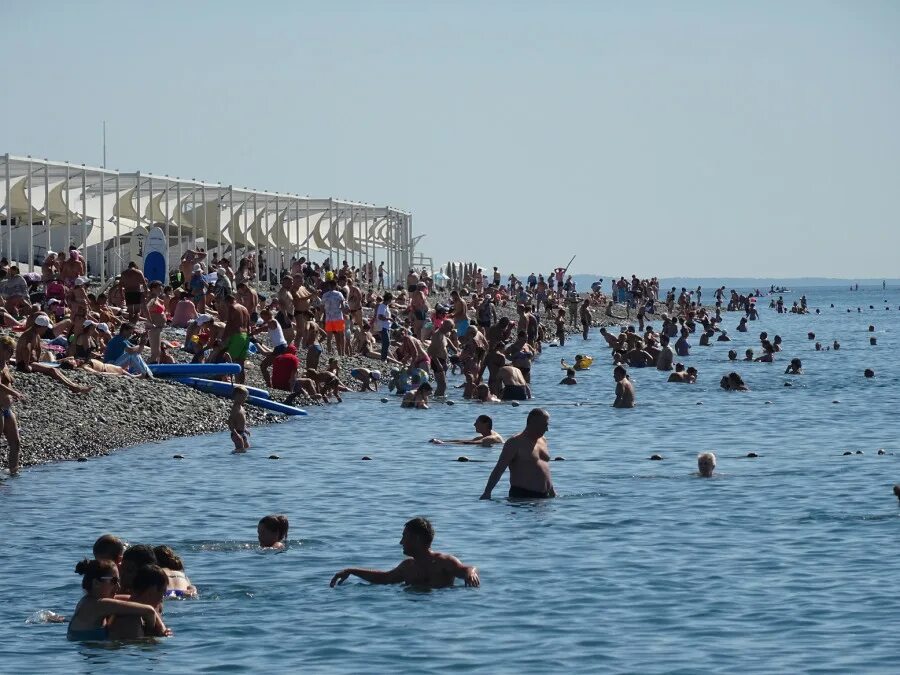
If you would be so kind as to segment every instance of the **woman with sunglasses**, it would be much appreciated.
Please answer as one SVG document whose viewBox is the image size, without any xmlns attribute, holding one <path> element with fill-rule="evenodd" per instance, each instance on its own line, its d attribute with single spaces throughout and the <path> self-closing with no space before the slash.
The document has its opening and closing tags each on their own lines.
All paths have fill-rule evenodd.
<svg viewBox="0 0 900 675">
<path fill-rule="evenodd" d="M 75 572 L 83 576 L 82 586 L 86 593 L 76 607 L 68 627 L 67 639 L 78 641 L 104 641 L 109 639 L 107 623 L 108 618 L 116 615 L 139 616 L 145 620 L 148 625 L 155 626 L 158 634 L 167 635 L 172 634 L 165 626 L 160 616 L 154 607 L 144 604 L 114 599 L 119 586 L 119 572 L 114 562 L 107 560 L 90 560 L 84 559 L 76 565 Z"/>
</svg>

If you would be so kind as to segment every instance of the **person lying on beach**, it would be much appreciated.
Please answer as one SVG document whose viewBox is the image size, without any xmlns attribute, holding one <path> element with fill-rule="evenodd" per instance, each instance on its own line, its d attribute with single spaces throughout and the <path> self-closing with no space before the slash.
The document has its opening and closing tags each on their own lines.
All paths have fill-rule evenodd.
<svg viewBox="0 0 900 675">
<path fill-rule="evenodd" d="M 198 593 L 185 573 L 182 559 L 169 547 L 162 544 L 153 548 L 159 566 L 167 576 L 167 588 L 165 592 L 165 598 L 171 598 L 197 597 Z"/>
<path fill-rule="evenodd" d="M 350 370 L 350 376 L 361 383 L 361 391 L 378 391 L 378 383 L 381 379 L 381 373 L 377 370 L 371 370 L 364 368 L 355 368 Z"/>
<path fill-rule="evenodd" d="M 633 384 L 628 377 L 626 369 L 621 365 L 614 368 L 614 378 L 616 382 L 616 396 L 613 405 L 614 408 L 631 408 L 635 407 L 635 393 Z"/>
<path fill-rule="evenodd" d="M 130 378 L 136 377 L 123 368 L 112 364 L 108 364 L 97 359 L 91 358 L 80 360 L 73 357 L 66 357 L 59 360 L 59 367 L 64 370 L 72 370 L 79 369 L 94 374 L 102 376 L 122 376 Z"/>
<path fill-rule="evenodd" d="M 480 445 L 484 447 L 490 447 L 496 444 L 505 442 L 501 435 L 491 428 L 493 423 L 491 416 L 485 415 L 479 415 L 473 424 L 478 435 L 471 439 L 461 439 L 443 440 L 436 438 L 432 438 L 429 442 L 435 444 L 440 444 Z"/>
<path fill-rule="evenodd" d="M 163 570 L 157 565 L 145 565 L 138 570 L 133 581 L 132 591 L 127 601 L 133 603 L 154 608 L 160 607 L 168 587 L 168 578 Z M 108 631 L 109 639 L 116 640 L 135 640 L 150 636 L 160 637 L 171 635 L 171 631 L 165 628 L 161 619 L 153 618 L 133 614 L 131 615 L 118 615 L 111 618 L 108 624 Z"/>
<path fill-rule="evenodd" d="M 698 465 L 698 472 L 700 476 L 708 478 L 712 476 L 716 467 L 716 457 L 714 453 L 710 452 L 706 452 L 698 455 L 697 461 Z"/>
<path fill-rule="evenodd" d="M 422 382 L 414 392 L 407 392 L 404 397 L 401 403 L 401 408 L 407 408 L 428 409 L 428 399 L 433 390 L 429 382 Z"/>
<path fill-rule="evenodd" d="M 441 588 L 452 586 L 456 578 L 463 579 L 466 586 L 477 587 L 481 584 L 476 567 L 465 565 L 454 556 L 434 551 L 430 548 L 434 537 L 433 527 L 427 519 L 420 517 L 408 521 L 405 525 L 400 543 L 407 558 L 391 571 L 381 571 L 359 568 L 346 568 L 335 574 L 330 583 L 332 588 L 346 581 L 352 574 L 372 584 L 392 584 L 401 583 L 416 587 Z"/>
<path fill-rule="evenodd" d="M 267 549 L 284 550 L 285 546 L 284 542 L 287 538 L 289 527 L 289 522 L 286 516 L 282 514 L 270 514 L 259 520 L 257 531 L 259 544 L 261 548 Z"/>
<path fill-rule="evenodd" d="M 110 639 L 108 622 L 111 617 L 138 616 L 151 626 L 154 634 L 164 636 L 171 635 L 171 631 L 166 627 L 154 606 L 147 604 L 118 599 L 114 596 L 120 585 L 119 571 L 113 562 L 106 560 L 90 560 L 84 559 L 76 565 L 75 572 L 83 576 L 82 583 L 85 595 L 78 603 L 70 620 L 67 632 L 67 639 L 77 641 L 104 641 Z"/>
<path fill-rule="evenodd" d="M 41 314 L 34 319 L 34 324 L 23 332 L 20 336 L 15 349 L 16 369 L 21 372 L 43 374 L 62 383 L 73 393 L 89 393 L 93 387 L 79 385 L 62 375 L 58 368 L 43 364 L 38 362 L 42 348 L 38 332 L 39 328 L 46 328 L 50 326 L 49 316 Z"/>
<path fill-rule="evenodd" d="M 2 432 L 7 441 L 7 451 L 8 471 L 11 476 L 18 474 L 21 443 L 17 419 L 12 408 L 12 403 L 26 399 L 25 395 L 13 387 L 13 379 L 9 367 L 9 361 L 15 352 L 16 344 L 10 336 L 1 336 L 0 341 L 0 413 L 2 413 Z"/>
<path fill-rule="evenodd" d="M 236 385 L 233 388 L 232 398 L 233 402 L 230 414 L 228 420 L 228 427 L 231 433 L 231 438 L 235 445 L 233 453 L 245 453 L 250 446 L 250 433 L 247 429 L 246 420 L 246 413 L 243 405 L 247 400 L 249 392 L 244 386 Z"/>
</svg>

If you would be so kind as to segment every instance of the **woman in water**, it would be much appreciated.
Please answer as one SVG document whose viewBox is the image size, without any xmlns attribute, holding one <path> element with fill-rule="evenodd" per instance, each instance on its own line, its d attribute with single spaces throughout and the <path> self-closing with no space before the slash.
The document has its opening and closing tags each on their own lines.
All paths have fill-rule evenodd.
<svg viewBox="0 0 900 675">
<path fill-rule="evenodd" d="M 170 598 L 197 597 L 197 590 L 191 583 L 190 579 L 186 576 L 181 558 L 169 546 L 161 545 L 155 547 L 154 551 L 158 564 L 166 575 L 168 579 L 168 586 L 165 597 Z"/>
<path fill-rule="evenodd" d="M 85 641 L 102 641 L 108 639 L 108 619 L 117 615 L 142 617 L 148 625 L 155 625 L 155 635 L 171 635 L 154 607 L 139 603 L 116 599 L 115 595 L 119 587 L 119 572 L 114 562 L 107 560 L 90 560 L 84 559 L 76 565 L 75 572 L 83 576 L 82 583 L 85 594 L 76 607 L 68 627 L 67 636 L 68 640 Z"/>
<path fill-rule="evenodd" d="M 269 548 L 277 550 L 284 550 L 285 546 L 284 543 L 288 535 L 289 523 L 287 517 L 282 514 L 274 514 L 263 517 L 258 524 L 258 537 L 260 548 Z"/>
</svg>

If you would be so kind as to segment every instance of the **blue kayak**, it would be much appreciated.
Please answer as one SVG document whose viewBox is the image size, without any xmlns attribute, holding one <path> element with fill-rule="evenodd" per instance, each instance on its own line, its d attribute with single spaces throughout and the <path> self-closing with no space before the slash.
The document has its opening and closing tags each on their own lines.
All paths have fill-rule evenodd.
<svg viewBox="0 0 900 675">
<path fill-rule="evenodd" d="M 303 416 L 307 415 L 307 411 L 269 399 L 254 396 L 248 396 L 247 403 L 251 405 L 288 415 L 299 415 Z"/>
<path fill-rule="evenodd" d="M 205 379 L 193 377 L 174 377 L 173 379 L 181 383 L 192 387 L 201 391 L 229 398 L 232 397 L 234 385 L 230 383 L 214 380 Z M 263 389 L 250 386 L 244 385 L 251 396 L 267 399 L 271 398 L 269 392 Z"/>
<path fill-rule="evenodd" d="M 188 376 L 195 377 L 231 375 L 238 375 L 241 371 L 241 365 L 234 363 L 185 363 L 183 364 L 149 364 L 148 367 L 154 376 L 163 377 L 186 377 Z"/>
</svg>

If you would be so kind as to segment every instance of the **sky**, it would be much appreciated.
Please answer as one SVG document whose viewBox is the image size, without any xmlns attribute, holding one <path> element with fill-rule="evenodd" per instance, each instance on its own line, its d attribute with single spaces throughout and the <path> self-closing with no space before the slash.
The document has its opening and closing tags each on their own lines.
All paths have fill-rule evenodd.
<svg viewBox="0 0 900 675">
<path fill-rule="evenodd" d="M 315 196 L 359 200 L 411 211 L 420 251 L 442 261 L 469 260 L 519 273 L 546 272 L 577 255 L 572 272 L 671 277 L 898 277 L 900 219 L 900 3 L 890 1 L 630 2 L 89 2 L 0 3 L 6 53 L 0 151 L 100 166 L 102 120 L 107 121 L 107 166 Z"/>
</svg>

